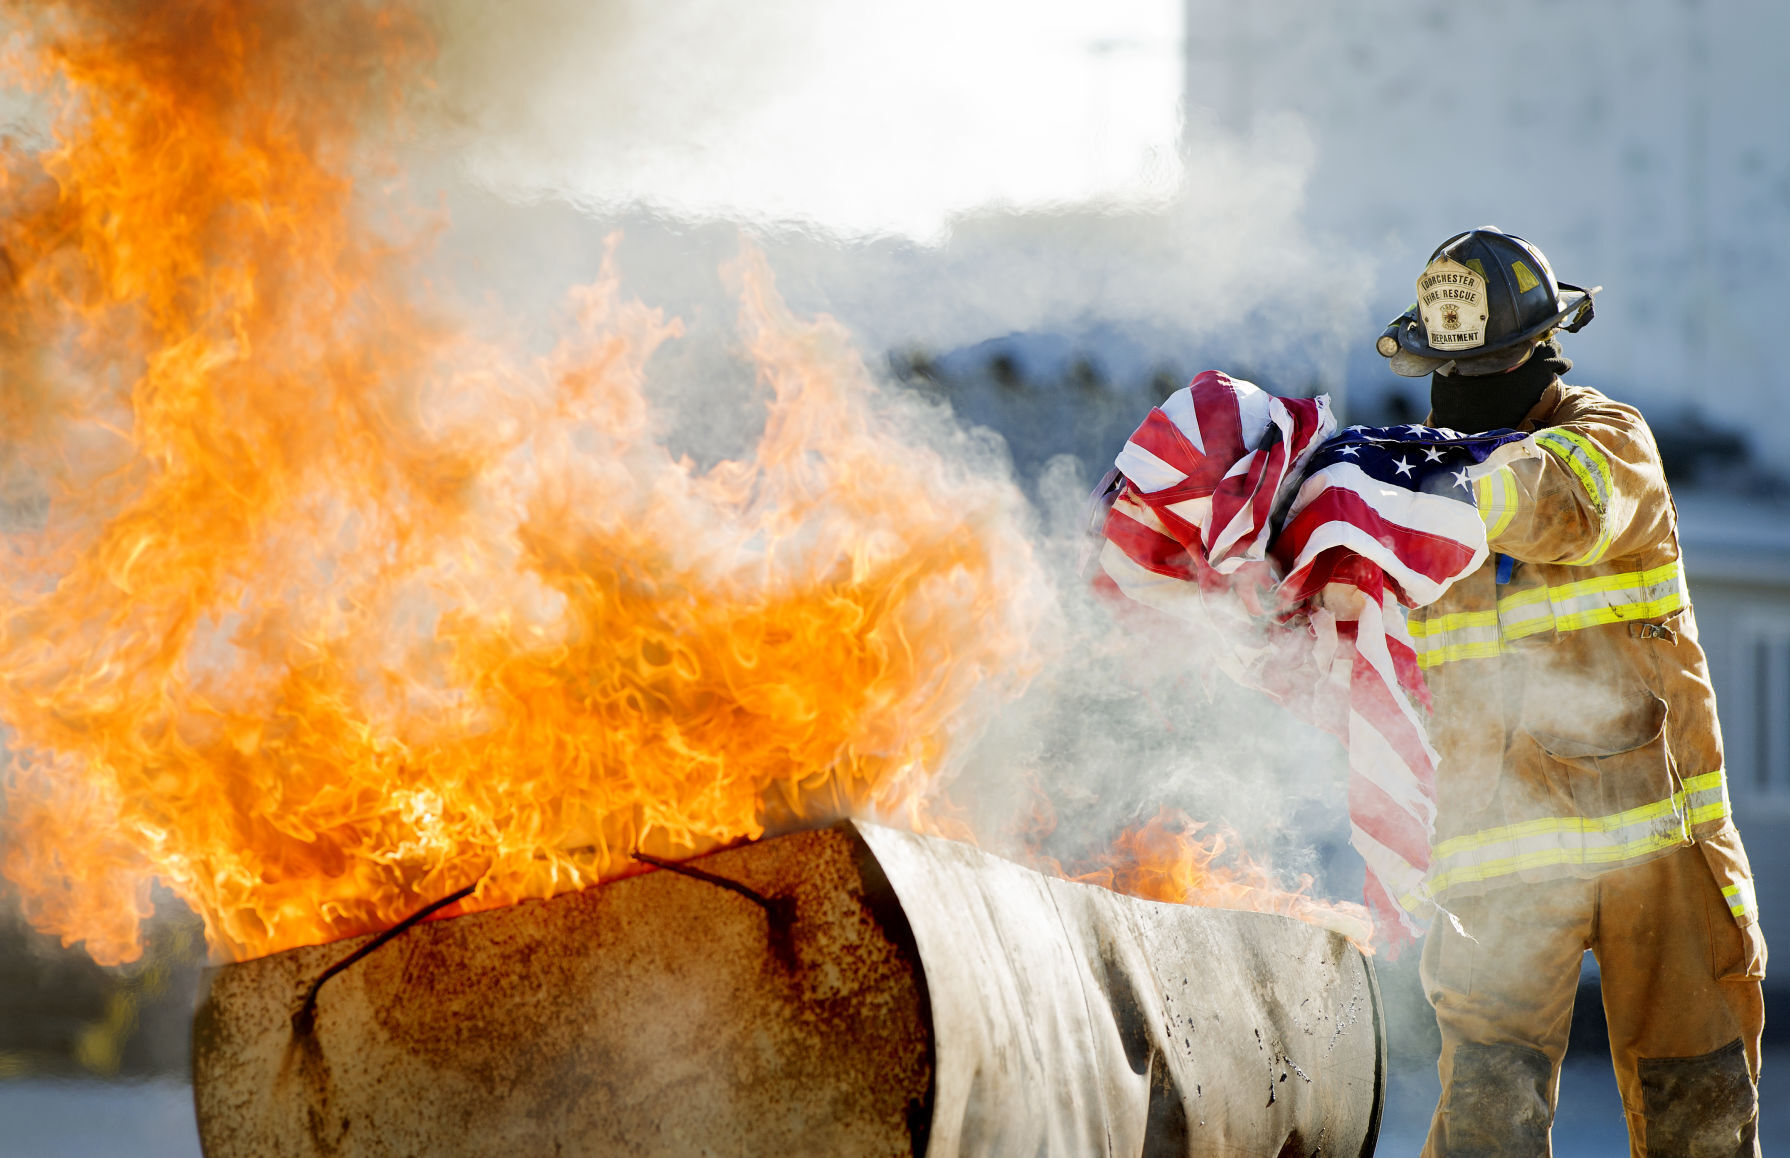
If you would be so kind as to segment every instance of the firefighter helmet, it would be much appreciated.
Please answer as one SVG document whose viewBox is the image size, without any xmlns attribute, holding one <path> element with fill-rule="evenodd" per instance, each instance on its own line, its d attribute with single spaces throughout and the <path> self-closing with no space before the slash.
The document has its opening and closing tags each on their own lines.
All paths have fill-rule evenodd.
<svg viewBox="0 0 1790 1158">
<path fill-rule="evenodd" d="M 1386 327 L 1376 346 L 1395 373 L 1414 378 L 1436 371 L 1467 376 L 1500 373 L 1521 364 L 1535 344 L 1558 326 L 1575 333 L 1592 319 L 1594 287 L 1588 290 L 1558 282 L 1542 252 L 1523 239 L 1489 226 L 1452 236 L 1434 251 L 1417 282 L 1418 301 Z"/>
</svg>

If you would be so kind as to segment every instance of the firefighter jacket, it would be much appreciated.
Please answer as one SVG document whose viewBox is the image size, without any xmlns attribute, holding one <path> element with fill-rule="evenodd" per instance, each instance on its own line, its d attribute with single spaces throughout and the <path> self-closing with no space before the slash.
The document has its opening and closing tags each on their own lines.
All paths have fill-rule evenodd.
<svg viewBox="0 0 1790 1158">
<path fill-rule="evenodd" d="M 1738 922 L 1745 928 L 1758 920 L 1750 872 L 1732 820 L 1715 699 L 1689 600 L 1672 503 L 1653 436 L 1637 411 L 1597 392 L 1554 381 L 1525 419 L 1525 455 L 1474 484 L 1492 553 L 1482 568 L 1456 582 L 1438 602 L 1411 612 L 1408 626 L 1433 697 L 1431 737 L 1438 751 L 1438 816 L 1426 891 L 1439 903 L 1513 882 L 1592 876 L 1698 842 Z"/>
</svg>

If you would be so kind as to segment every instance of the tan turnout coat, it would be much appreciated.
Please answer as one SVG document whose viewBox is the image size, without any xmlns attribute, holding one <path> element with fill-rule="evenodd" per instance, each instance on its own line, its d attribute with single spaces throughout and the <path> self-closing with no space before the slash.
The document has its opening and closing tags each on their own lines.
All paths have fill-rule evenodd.
<svg viewBox="0 0 1790 1158">
<path fill-rule="evenodd" d="M 1525 456 L 1475 484 L 1493 555 L 1434 604 L 1411 612 L 1408 626 L 1433 695 L 1432 738 L 1439 752 L 1439 814 L 1427 889 L 1441 903 L 1515 882 L 1589 876 L 1698 843 L 1742 928 L 1757 922 L 1751 875 L 1731 817 L 1715 699 L 1685 583 L 1675 515 L 1654 439 L 1638 411 L 1592 390 L 1554 382 L 1525 419 Z M 1498 555 L 1509 556 L 1507 583 L 1498 583 Z"/>
</svg>

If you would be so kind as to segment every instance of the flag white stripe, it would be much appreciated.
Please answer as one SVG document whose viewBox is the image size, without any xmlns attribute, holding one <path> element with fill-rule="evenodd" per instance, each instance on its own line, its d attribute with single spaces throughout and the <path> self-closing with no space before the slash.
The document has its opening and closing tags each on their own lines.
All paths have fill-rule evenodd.
<svg viewBox="0 0 1790 1158">
<path fill-rule="evenodd" d="M 1129 441 L 1115 460 L 1115 464 L 1121 473 L 1140 490 L 1146 493 L 1153 493 L 1177 485 L 1186 479 L 1187 475 L 1138 444 Z"/>
<path fill-rule="evenodd" d="M 1367 558 L 1397 582 L 1416 606 L 1434 602 L 1462 575 L 1468 574 L 1482 562 L 1488 553 L 1481 528 L 1480 545 L 1472 558 L 1470 566 L 1440 583 L 1406 565 L 1394 550 L 1355 524 L 1331 521 L 1324 524 L 1312 533 L 1291 569 L 1295 572 L 1302 571 L 1324 551 L 1336 547 L 1345 547 Z"/>
<path fill-rule="evenodd" d="M 1460 498 L 1427 493 L 1392 486 L 1373 477 L 1355 463 L 1332 463 L 1311 474 L 1301 485 L 1288 514 L 1289 520 L 1330 487 L 1339 487 L 1358 494 L 1381 517 L 1400 526 L 1471 543 L 1475 533 L 1468 521 L 1479 524 L 1478 536 L 1483 538 L 1484 526 L 1469 488 L 1460 488 Z"/>
<path fill-rule="evenodd" d="M 1359 713 L 1351 713 L 1349 748 L 1351 770 L 1373 784 L 1402 807 L 1423 820 L 1426 828 L 1433 820 L 1434 807 L 1407 763 L 1381 732 Z"/>
<path fill-rule="evenodd" d="M 1159 408 L 1189 440 L 1196 452 L 1205 455 L 1205 443 L 1199 423 L 1192 388 L 1181 388 L 1160 404 Z"/>
<path fill-rule="evenodd" d="M 1364 599 L 1357 637 L 1357 650 L 1366 659 L 1389 689 L 1396 693 L 1391 697 L 1409 726 L 1421 740 L 1424 751 L 1433 766 L 1438 756 L 1428 743 L 1424 724 L 1407 697 L 1397 693 L 1399 688 L 1397 671 L 1385 642 L 1382 625 L 1385 617 L 1382 608 L 1371 601 Z"/>
</svg>

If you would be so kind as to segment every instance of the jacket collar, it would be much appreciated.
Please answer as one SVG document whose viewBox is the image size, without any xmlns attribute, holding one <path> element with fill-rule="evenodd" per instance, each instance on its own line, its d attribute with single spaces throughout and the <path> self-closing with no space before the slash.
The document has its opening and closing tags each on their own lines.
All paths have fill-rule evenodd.
<svg viewBox="0 0 1790 1158">
<path fill-rule="evenodd" d="M 1564 385 L 1557 376 L 1545 389 L 1535 405 L 1524 418 L 1518 429 L 1525 433 L 1531 433 L 1540 428 L 1559 406 L 1563 397 Z"/>
</svg>

